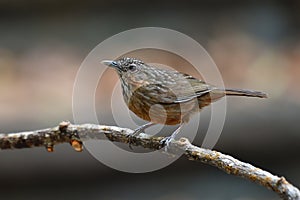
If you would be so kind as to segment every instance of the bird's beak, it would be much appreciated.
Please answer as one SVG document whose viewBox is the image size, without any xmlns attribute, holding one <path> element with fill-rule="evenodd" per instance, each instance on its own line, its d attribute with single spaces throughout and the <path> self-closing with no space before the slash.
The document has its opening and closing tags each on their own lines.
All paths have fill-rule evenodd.
<svg viewBox="0 0 300 200">
<path fill-rule="evenodd" d="M 112 67 L 118 69 L 120 68 L 119 64 L 115 61 L 111 60 L 102 60 L 101 63 L 110 67 Z"/>
</svg>

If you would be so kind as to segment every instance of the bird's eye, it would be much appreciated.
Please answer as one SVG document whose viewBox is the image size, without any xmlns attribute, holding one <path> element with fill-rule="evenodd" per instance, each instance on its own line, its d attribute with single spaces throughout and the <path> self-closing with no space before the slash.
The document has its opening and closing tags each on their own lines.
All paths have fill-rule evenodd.
<svg viewBox="0 0 300 200">
<path fill-rule="evenodd" d="M 135 72 L 137 70 L 137 66 L 135 65 L 129 65 L 128 68 L 131 72 Z"/>
</svg>

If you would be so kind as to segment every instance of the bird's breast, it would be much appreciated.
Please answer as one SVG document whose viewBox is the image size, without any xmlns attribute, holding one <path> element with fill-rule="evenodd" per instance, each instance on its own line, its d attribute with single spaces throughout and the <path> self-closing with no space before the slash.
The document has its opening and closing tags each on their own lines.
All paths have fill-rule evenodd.
<svg viewBox="0 0 300 200">
<path fill-rule="evenodd" d="M 147 121 L 151 121 L 155 123 L 170 125 L 174 125 L 182 123 L 184 121 L 188 121 L 190 115 L 194 113 L 194 111 L 198 109 L 198 104 L 194 101 L 182 103 L 169 103 L 165 104 L 159 103 L 152 97 L 150 98 L 145 94 L 137 92 L 133 92 L 131 96 L 126 98 L 128 103 L 127 104 L 130 110 L 134 113 L 139 117 Z"/>
</svg>

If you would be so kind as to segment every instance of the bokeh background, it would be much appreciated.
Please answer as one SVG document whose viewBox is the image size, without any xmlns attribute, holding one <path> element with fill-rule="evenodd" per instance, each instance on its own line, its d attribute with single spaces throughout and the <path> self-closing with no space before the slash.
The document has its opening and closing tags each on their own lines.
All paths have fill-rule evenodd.
<svg viewBox="0 0 300 200">
<path fill-rule="evenodd" d="M 300 2 L 296 0 L 280 1 L 223 1 L 219 0 L 207 1 L 137 1 L 133 0 L 87 1 L 73 1 L 1 0 L 0 5 L 0 132 L 7 133 L 55 126 L 62 120 L 72 121 L 72 89 L 77 71 L 85 56 L 99 43 L 110 36 L 131 28 L 150 26 L 170 28 L 189 35 L 203 45 L 217 64 L 227 87 L 259 89 L 268 93 L 271 98 L 264 100 L 241 98 L 228 98 L 228 110 L 224 130 L 215 148 L 223 152 L 279 175 L 284 176 L 296 186 L 300 187 L 300 132 L 300 93 L 299 89 L 300 81 Z M 211 200 L 224 199 L 244 200 L 257 199 L 278 199 L 277 195 L 260 186 L 240 178 L 228 175 L 215 168 L 181 158 L 171 165 L 159 171 L 143 174 L 128 174 L 111 169 L 98 162 L 86 151 L 77 154 L 68 144 L 56 146 L 54 153 L 48 153 L 42 148 L 0 151 L 0 189 L 1 199 L 159 199 L 207 199 Z M 118 78 L 113 71 L 108 71 L 106 76 L 112 76 L 108 85 L 113 85 Z M 105 116 L 105 106 L 97 105 L 98 111 Z M 110 94 L 108 90 L 95 98 L 104 98 Z M 204 110 L 203 119 L 209 118 L 209 112 Z M 194 144 L 201 144 L 201 138 L 196 138 Z M 114 124 L 107 119 L 107 124 Z"/>
</svg>

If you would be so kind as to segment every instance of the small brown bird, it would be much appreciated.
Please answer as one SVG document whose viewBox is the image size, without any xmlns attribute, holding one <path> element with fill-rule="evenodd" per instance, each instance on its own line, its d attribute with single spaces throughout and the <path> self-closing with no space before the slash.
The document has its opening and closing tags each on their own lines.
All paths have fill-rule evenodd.
<svg viewBox="0 0 300 200">
<path fill-rule="evenodd" d="M 103 60 L 102 63 L 115 69 L 120 77 L 124 100 L 131 111 L 144 120 L 149 121 L 147 124 L 143 125 L 136 129 L 133 135 L 137 135 L 149 127 L 156 124 L 174 125 L 179 124 L 181 125 L 174 131 L 172 135 L 166 138 L 163 142 L 168 146 L 170 141 L 175 138 L 176 135 L 180 130 L 183 124 L 188 122 L 190 117 L 195 113 L 199 111 L 204 107 L 226 95 L 266 98 L 268 96 L 263 92 L 239 89 L 221 89 L 206 83 L 187 74 L 181 73 L 177 71 L 168 69 L 163 69 L 149 65 L 140 60 L 132 58 L 122 58 L 117 60 Z M 157 104 L 161 106 L 153 106 Z"/>
</svg>

